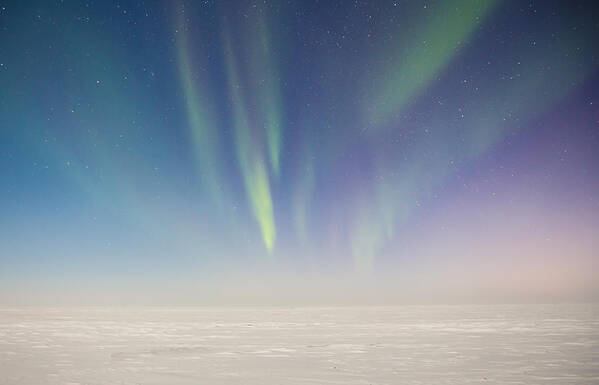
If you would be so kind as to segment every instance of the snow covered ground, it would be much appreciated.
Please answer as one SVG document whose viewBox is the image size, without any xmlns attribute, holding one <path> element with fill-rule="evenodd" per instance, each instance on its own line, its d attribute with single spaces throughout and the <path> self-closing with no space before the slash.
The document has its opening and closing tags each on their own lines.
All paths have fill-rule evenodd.
<svg viewBox="0 0 599 385">
<path fill-rule="evenodd" d="M 0 384 L 278 384 L 577 384 L 599 384 L 599 305 L 523 305 L 519 306 L 432 306 L 329 308 L 79 308 L 57 309 L 25 308 L 0 310 Z"/>
</svg>

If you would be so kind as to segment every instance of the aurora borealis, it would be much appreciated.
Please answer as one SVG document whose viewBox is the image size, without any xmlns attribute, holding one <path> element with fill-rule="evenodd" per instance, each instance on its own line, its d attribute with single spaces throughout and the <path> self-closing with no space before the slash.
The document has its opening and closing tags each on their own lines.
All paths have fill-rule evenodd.
<svg viewBox="0 0 599 385">
<path fill-rule="evenodd" d="M 592 1 L 505 1 L 495 0 L 417 1 L 0 1 L 0 302 L 73 302 L 193 303 L 362 300 L 370 302 L 457 300 L 586 300 L 599 298 L 599 50 L 599 7 Z"/>
</svg>

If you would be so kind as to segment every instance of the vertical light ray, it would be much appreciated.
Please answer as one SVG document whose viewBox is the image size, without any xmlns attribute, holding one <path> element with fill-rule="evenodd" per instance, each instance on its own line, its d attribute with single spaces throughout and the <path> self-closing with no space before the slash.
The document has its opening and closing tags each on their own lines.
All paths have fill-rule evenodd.
<svg viewBox="0 0 599 385">
<path fill-rule="evenodd" d="M 193 69 L 194 65 L 190 56 L 186 25 L 184 20 L 184 16 L 181 12 L 178 16 L 176 43 L 180 80 L 184 92 L 185 102 L 192 141 L 193 153 L 198 165 L 200 177 L 204 188 L 209 195 L 211 200 L 221 209 L 224 204 L 224 188 L 220 170 L 219 138 L 213 111 L 214 106 L 206 90 L 208 86 L 208 79 L 204 77 L 195 78 L 194 73 L 202 73 L 200 68 Z M 201 86 L 197 87 L 198 82 Z"/>
<path fill-rule="evenodd" d="M 269 184 L 268 174 L 263 162 L 259 160 L 255 160 L 250 172 L 244 173 L 244 179 L 247 190 L 248 189 L 253 212 L 259 224 L 264 242 L 268 251 L 272 252 L 274 245 L 276 234 L 274 220 L 273 208 Z"/>
<path fill-rule="evenodd" d="M 259 225 L 264 244 L 269 253 L 273 251 L 275 243 L 276 233 L 269 178 L 259 146 L 253 142 L 253 137 L 245 101 L 241 92 L 241 85 L 235 61 L 236 59 L 231 46 L 230 39 L 225 30 L 224 52 L 226 63 L 230 94 L 232 103 L 236 155 L 242 176 L 249 204 L 255 218 Z"/>
<path fill-rule="evenodd" d="M 376 208 L 369 201 L 363 204 L 360 204 L 355 214 L 352 231 L 352 236 L 350 239 L 350 245 L 353 258 L 354 268 L 355 272 L 362 274 L 368 274 L 373 272 L 375 254 L 382 245 L 384 241 L 384 230 L 383 226 L 375 212 Z"/>
<path fill-rule="evenodd" d="M 306 150 L 307 155 L 302 163 L 302 166 L 296 181 L 297 185 L 294 192 L 293 199 L 293 210 L 295 230 L 299 239 L 302 243 L 306 243 L 308 239 L 308 231 L 307 227 L 308 223 L 308 211 L 311 201 L 311 197 L 315 186 L 314 163 L 311 155 L 309 149 Z"/>
<path fill-rule="evenodd" d="M 260 13 L 257 23 L 257 31 L 252 31 L 254 41 L 253 44 L 252 67 L 259 83 L 257 90 L 258 97 L 257 100 L 260 105 L 265 132 L 268 150 L 268 157 L 273 174 L 278 177 L 280 170 L 280 153 L 283 134 L 282 130 L 281 109 L 281 97 L 278 84 L 279 80 L 279 75 L 277 70 L 272 52 L 272 44 L 267 26 L 264 20 L 264 16 Z"/>
</svg>

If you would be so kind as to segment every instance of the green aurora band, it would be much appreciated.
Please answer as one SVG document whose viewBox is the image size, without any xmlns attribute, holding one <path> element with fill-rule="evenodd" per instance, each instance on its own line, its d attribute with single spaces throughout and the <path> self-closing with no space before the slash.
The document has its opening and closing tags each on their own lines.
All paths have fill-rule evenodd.
<svg viewBox="0 0 599 385">
<path fill-rule="evenodd" d="M 426 119 L 426 125 L 435 129 L 418 140 L 421 145 L 408 148 L 401 159 L 386 136 L 391 125 L 401 125 L 401 116 L 435 81 L 463 49 L 484 19 L 489 17 L 499 2 L 492 0 L 474 2 L 462 0 L 457 2 L 440 2 L 431 18 L 412 7 L 407 10 L 417 16 L 409 33 L 402 36 L 396 50 L 386 56 L 385 64 L 378 72 L 377 80 L 365 93 L 370 96 L 365 110 L 358 111 L 356 117 L 365 116 L 367 126 L 372 127 L 364 144 L 372 148 L 374 171 L 363 187 L 353 193 L 354 209 L 349 215 L 348 229 L 348 239 L 355 270 L 362 273 L 373 271 L 376 254 L 395 236 L 396 228 L 407 221 L 414 209 L 460 167 L 476 159 L 523 124 L 566 96 L 570 85 L 580 83 L 592 68 L 577 68 L 577 63 L 586 61 L 581 52 L 588 54 L 590 46 L 578 51 L 571 48 L 585 43 L 579 33 L 555 43 L 557 49 L 530 51 L 525 42 L 517 53 L 520 79 L 498 83 L 494 80 L 486 80 L 490 84 L 481 84 L 480 98 L 463 98 L 466 102 L 458 110 L 462 116 L 459 131 L 446 125 L 443 107 L 434 108 Z M 263 244 L 270 255 L 274 252 L 277 232 L 271 184 L 281 182 L 281 154 L 284 134 L 280 78 L 267 16 L 260 8 L 255 8 L 248 21 L 238 26 L 249 43 L 243 45 L 232 39 L 229 28 L 222 28 L 222 43 L 232 115 L 234 150 L 248 205 L 259 228 Z M 196 84 L 208 84 L 207 77 L 194 78 L 184 18 L 178 18 L 177 55 L 194 150 L 203 183 L 210 196 L 221 206 L 227 203 L 222 173 L 218 127 L 207 88 Z M 291 195 L 291 210 L 296 236 L 303 245 L 310 245 L 310 204 L 317 184 L 315 159 L 323 156 L 308 126 L 302 135 L 300 163 L 295 170 Z M 553 82 L 547 82 L 548 72 L 541 69 L 547 61 L 555 63 Z M 499 74 L 506 69 L 506 63 L 493 64 L 491 70 Z M 355 84 L 353 95 L 361 95 L 361 86 Z M 425 148 L 436 148 L 436 154 L 428 153 Z M 340 153 L 343 146 L 336 144 L 335 151 Z M 326 174 L 328 170 L 319 170 L 319 174 Z"/>
<path fill-rule="evenodd" d="M 400 162 L 398 168 L 391 171 L 385 165 L 397 163 L 397 157 L 391 149 L 376 141 L 376 146 L 383 150 L 377 158 L 377 173 L 380 177 L 371 181 L 374 193 L 364 192 L 355 200 L 359 203 L 351 226 L 350 239 L 356 272 L 364 273 L 372 270 L 375 256 L 385 243 L 394 236 L 396 227 L 406 222 L 420 201 L 427 199 L 438 186 L 461 166 L 473 161 L 511 134 L 518 131 L 520 127 L 562 100 L 590 74 L 593 68 L 588 56 L 592 54 L 593 48 L 578 34 L 569 32 L 566 26 L 562 26 L 561 39 L 552 42 L 551 49 L 540 43 L 538 49 L 532 51 L 526 47 L 527 42 L 522 42 L 516 54 L 518 69 L 516 76 L 499 83 L 484 84 L 479 91 L 481 95 L 460 109 L 462 124 L 461 132 L 457 132 L 441 120 L 442 112 L 431 111 L 428 126 L 437 128 L 420 141 L 426 145 L 436 149 L 437 153 L 432 155 L 419 146 L 413 147 L 406 157 L 410 162 Z M 455 144 L 458 137 L 464 137 L 466 143 Z M 492 69 L 499 74 L 504 70 L 500 65 Z M 549 68 L 545 63 L 554 63 Z"/>
<path fill-rule="evenodd" d="M 221 161 L 219 151 L 220 146 L 218 129 L 216 125 L 216 120 L 213 113 L 214 107 L 207 92 L 208 86 L 208 80 L 204 76 L 194 80 L 194 72 L 189 51 L 189 43 L 187 39 L 187 27 L 184 22 L 183 13 L 178 16 L 176 43 L 180 80 L 184 92 L 185 102 L 192 142 L 193 151 L 198 167 L 198 172 L 204 188 L 210 197 L 211 201 L 215 203 L 218 208 L 222 209 L 226 200 L 224 182 L 220 168 Z M 204 86 L 196 87 L 198 82 Z"/>
<path fill-rule="evenodd" d="M 479 1 L 465 0 L 457 1 L 444 1 L 439 4 L 442 9 L 435 10 L 434 16 L 427 19 L 425 15 L 414 18 L 420 24 L 414 27 L 414 32 L 410 33 L 410 38 L 400 38 L 402 43 L 395 51 L 393 58 L 388 64 L 390 68 L 385 69 L 369 103 L 364 103 L 367 107 L 366 116 L 366 124 L 377 128 L 386 127 L 392 117 L 398 114 L 424 90 L 456 55 L 460 51 L 460 47 L 466 44 L 472 33 L 493 8 L 498 0 L 483 0 Z"/>
<path fill-rule="evenodd" d="M 272 253 L 274 247 L 276 235 L 272 198 L 271 197 L 269 176 L 265 165 L 260 143 L 255 143 L 255 138 L 260 137 L 256 131 L 258 127 L 251 127 L 247 107 L 241 91 L 241 84 L 236 64 L 236 58 L 228 35 L 225 31 L 224 42 L 224 54 L 226 58 L 230 95 L 233 108 L 233 122 L 234 126 L 236 155 L 241 172 L 248 200 L 253 214 L 259 225 L 264 244 L 268 252 Z"/>
</svg>

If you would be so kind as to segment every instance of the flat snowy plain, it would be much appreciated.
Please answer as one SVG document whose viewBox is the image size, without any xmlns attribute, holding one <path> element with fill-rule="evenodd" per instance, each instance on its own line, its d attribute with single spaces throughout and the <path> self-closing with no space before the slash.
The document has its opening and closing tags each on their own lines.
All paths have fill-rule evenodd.
<svg viewBox="0 0 599 385">
<path fill-rule="evenodd" d="M 261 384 L 505 384 L 599 384 L 599 305 L 505 305 L 499 306 L 428 306 L 317 308 L 70 308 L 58 309 L 26 308 L 0 309 L 0 384 Z"/>
</svg>

